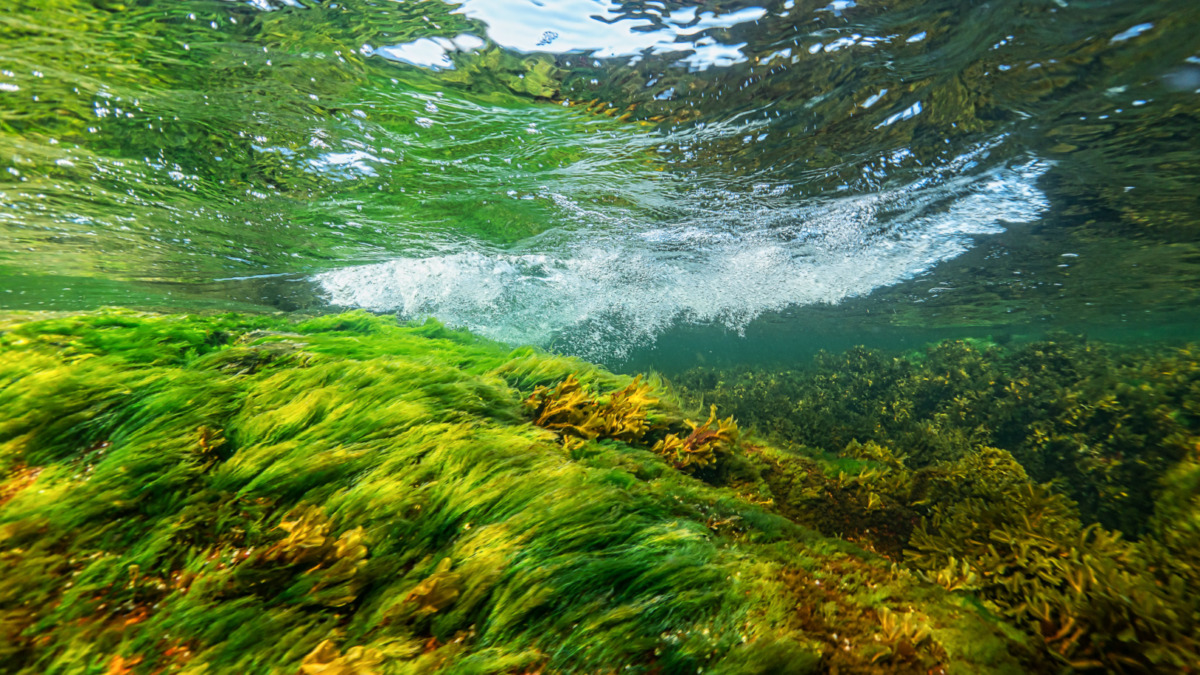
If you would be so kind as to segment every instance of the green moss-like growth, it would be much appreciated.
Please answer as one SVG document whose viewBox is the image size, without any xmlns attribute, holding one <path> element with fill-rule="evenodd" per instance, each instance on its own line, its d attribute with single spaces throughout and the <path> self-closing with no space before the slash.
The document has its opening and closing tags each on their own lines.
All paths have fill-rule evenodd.
<svg viewBox="0 0 1200 675">
<path fill-rule="evenodd" d="M 653 448 L 688 418 L 658 384 L 611 375 L 579 361 L 526 350 L 510 351 L 433 323 L 413 327 L 358 312 L 297 322 L 271 317 L 171 317 L 112 311 L 5 324 L 0 335 L 0 667 L 6 673 L 506 673 L 567 672 L 719 673 L 900 672 L 1016 673 L 1025 671 L 1037 653 L 1007 621 L 844 541 L 823 537 L 778 513 L 754 463 L 775 450 L 739 442 L 726 423 L 691 424 L 720 438 L 723 471 L 686 473 Z M 593 393 L 583 397 L 612 415 L 576 434 L 570 406 L 547 415 L 548 392 L 569 380 Z"/>
</svg>

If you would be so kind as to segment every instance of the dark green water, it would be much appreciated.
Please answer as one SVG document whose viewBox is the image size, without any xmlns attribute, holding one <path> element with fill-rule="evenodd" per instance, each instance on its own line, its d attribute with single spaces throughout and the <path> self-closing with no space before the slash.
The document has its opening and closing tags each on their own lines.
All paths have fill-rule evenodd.
<svg viewBox="0 0 1200 675">
<path fill-rule="evenodd" d="M 487 0 L 406 2 L 355 0 L 153 1 L 9 0 L 0 23 L 0 308 L 76 310 L 106 305 L 177 310 L 305 310 L 359 307 L 417 318 L 432 316 L 511 343 L 535 343 L 625 367 L 683 368 L 695 362 L 782 360 L 823 347 L 865 342 L 896 347 L 958 334 L 1017 338 L 1060 328 L 1131 340 L 1192 334 L 1200 285 L 1200 5 L 1192 0 L 863 1 L 741 0 L 720 3 Z"/>
</svg>

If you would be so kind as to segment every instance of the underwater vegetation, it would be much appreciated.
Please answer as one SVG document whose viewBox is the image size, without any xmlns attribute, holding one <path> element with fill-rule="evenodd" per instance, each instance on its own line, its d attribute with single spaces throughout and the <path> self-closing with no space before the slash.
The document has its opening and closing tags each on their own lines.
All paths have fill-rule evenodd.
<svg viewBox="0 0 1200 675">
<path fill-rule="evenodd" d="M 651 396 L 652 385 L 642 383 L 639 376 L 623 389 L 612 393 L 603 401 L 588 394 L 576 377 L 572 375 L 553 388 L 538 387 L 525 402 L 535 424 L 564 434 L 564 445 L 570 445 L 569 437 L 588 440 L 605 438 L 623 441 L 629 444 L 646 446 L 651 432 L 670 429 L 669 419 L 651 420 L 651 407 L 659 402 Z M 738 440 L 738 427 L 732 417 L 719 421 L 714 405 L 705 423 L 683 420 L 689 431 L 681 437 L 679 433 L 666 433 L 653 444 L 652 451 L 666 459 L 675 469 L 688 470 L 714 466 L 722 455 L 728 455 Z"/>
<path fill-rule="evenodd" d="M 684 395 L 729 412 L 782 447 L 758 453 L 778 509 L 796 522 L 855 541 L 896 561 L 898 567 L 980 602 L 1039 642 L 1048 667 L 1117 672 L 1193 672 L 1200 659 L 1200 611 L 1196 546 L 1200 501 L 1200 436 L 1196 435 L 1200 364 L 1194 347 L 1135 349 L 1093 344 L 1079 337 L 1058 335 L 1016 347 L 951 340 L 905 356 L 858 348 L 839 354 L 820 353 L 810 369 L 789 371 L 695 369 L 676 379 Z"/>
<path fill-rule="evenodd" d="M 1036 482 L 1057 481 L 1057 488 L 1076 502 L 1085 518 L 1136 537 L 1147 529 L 1162 476 L 1183 459 L 1195 456 L 1200 439 L 1200 354 L 1195 347 L 1160 349 L 1117 349 L 1065 334 L 1011 348 L 964 341 L 946 341 L 919 353 L 900 356 L 858 347 L 841 354 L 820 354 L 809 370 L 772 372 L 751 370 L 727 373 L 698 369 L 678 379 L 676 385 L 766 434 L 791 443 L 839 453 L 851 441 L 879 443 L 903 455 L 908 466 L 917 468 L 955 459 L 984 446 L 1008 450 Z"/>
<path fill-rule="evenodd" d="M 821 534 L 787 516 L 762 475 L 763 458 L 783 453 L 740 438 L 732 420 L 692 415 L 659 380 L 617 376 L 575 359 L 502 347 L 434 323 L 410 325 L 361 313 L 298 320 L 267 316 L 162 316 L 110 310 L 80 315 L 42 315 L 0 323 L 0 671 L 18 673 L 606 673 L 1027 672 L 1044 661 L 1037 644 L 1005 618 L 852 542 Z M 1172 504 L 1187 512 L 1194 504 L 1182 494 Z"/>
<path fill-rule="evenodd" d="M 1128 540 L 1077 506 L 1067 482 L 1038 476 L 1062 457 L 1036 465 L 992 429 L 956 431 L 955 418 L 931 416 L 924 406 L 984 412 L 928 393 L 906 409 L 943 426 L 894 427 L 877 418 L 904 407 L 901 392 L 956 392 L 1019 363 L 1019 377 L 1070 392 L 1083 379 L 1142 376 L 1108 418 L 1128 421 L 1187 397 L 1188 351 L 1123 354 L 1078 342 L 1002 349 L 954 342 L 932 348 L 920 360 L 860 351 L 822 358 L 815 370 L 774 379 L 738 373 L 740 399 L 726 383 L 703 392 L 709 414 L 698 415 L 658 378 L 618 376 L 576 359 L 497 345 L 433 322 L 413 326 L 359 312 L 299 320 L 272 316 L 168 316 L 111 311 L 10 319 L 0 327 L 0 671 L 20 673 L 549 673 L 855 673 L 1190 672 L 1197 660 L 1200 572 L 1200 463 L 1193 447 L 1154 476 L 1143 526 Z M 1190 418 L 1161 411 L 1180 426 L 1139 432 L 1179 448 Z M 732 413 L 775 437 L 767 444 L 719 413 Z M 718 374 L 699 371 L 680 380 L 689 395 Z M 1056 417 L 1033 418 L 1029 427 L 1060 435 Z M 807 394 L 784 405 L 784 389 Z M 1030 401 L 1050 395 L 1029 384 Z M 964 371 L 937 377 L 948 362 Z M 1047 353 L 1057 375 L 1042 374 Z"/>
</svg>

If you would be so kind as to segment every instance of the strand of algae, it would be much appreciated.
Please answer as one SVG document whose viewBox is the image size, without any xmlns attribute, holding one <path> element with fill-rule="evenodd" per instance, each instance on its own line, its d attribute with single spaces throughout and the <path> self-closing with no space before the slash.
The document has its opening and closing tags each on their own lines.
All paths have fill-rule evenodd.
<svg viewBox="0 0 1200 675">
<path fill-rule="evenodd" d="M 645 386 L 574 360 L 523 349 L 512 352 L 435 323 L 409 327 L 358 312 L 291 323 L 283 318 L 153 316 L 115 310 L 7 324 L 0 341 L 0 670 L 24 673 L 422 673 L 645 672 L 803 673 L 829 669 L 866 672 L 1020 672 L 1031 653 L 1018 632 L 934 584 L 891 570 L 886 560 L 794 524 L 731 487 L 717 487 L 675 468 L 651 447 L 600 437 L 563 446 L 556 433 L 531 424 L 523 403 L 535 390 L 574 378 L 598 392 Z M 685 418 L 657 383 L 645 392 L 646 417 L 677 425 Z"/>
</svg>

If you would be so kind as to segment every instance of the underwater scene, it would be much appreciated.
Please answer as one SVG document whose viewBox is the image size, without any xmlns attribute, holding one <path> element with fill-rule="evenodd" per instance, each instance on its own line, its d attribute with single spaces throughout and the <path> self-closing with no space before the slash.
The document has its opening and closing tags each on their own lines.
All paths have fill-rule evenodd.
<svg viewBox="0 0 1200 675">
<path fill-rule="evenodd" d="M 84 675 L 749 674 L 1200 673 L 1200 3 L 1195 0 L 0 0 L 0 673 Z"/>
</svg>

